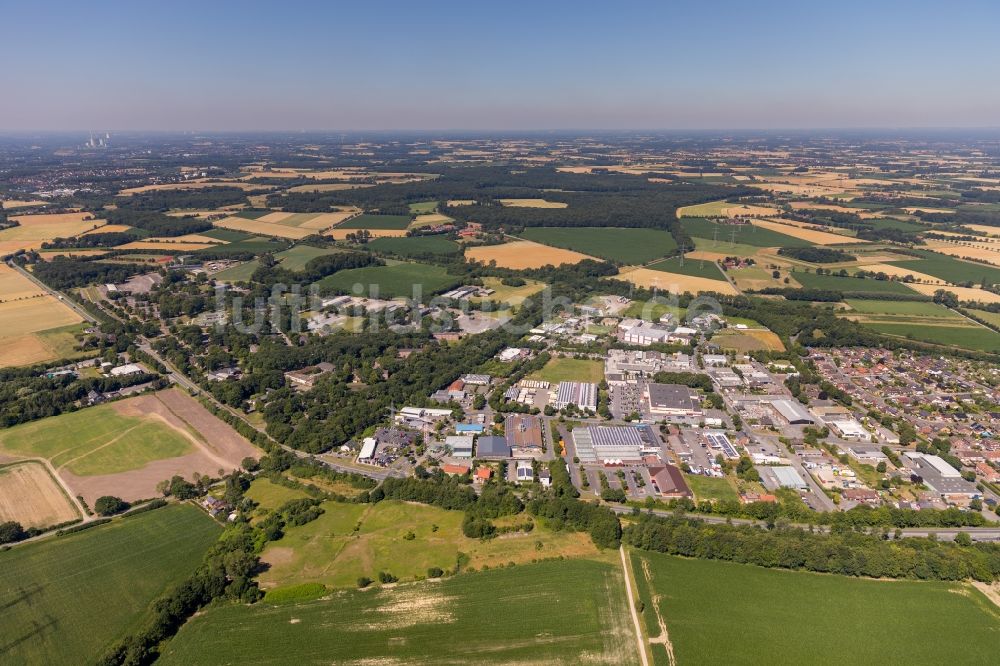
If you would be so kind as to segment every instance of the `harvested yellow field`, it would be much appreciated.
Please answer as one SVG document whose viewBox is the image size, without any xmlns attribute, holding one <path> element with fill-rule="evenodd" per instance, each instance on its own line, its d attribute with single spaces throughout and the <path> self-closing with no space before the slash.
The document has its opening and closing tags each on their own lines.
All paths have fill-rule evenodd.
<svg viewBox="0 0 1000 666">
<path fill-rule="evenodd" d="M 716 333 L 712 341 L 724 349 L 747 353 L 760 350 L 769 351 L 784 351 L 785 348 L 780 338 L 774 333 L 766 329 L 736 329 L 728 328 Z"/>
<path fill-rule="evenodd" d="M 522 199 L 500 199 L 501 204 L 508 207 L 521 207 L 534 208 L 557 209 L 567 208 L 569 204 L 562 202 L 552 202 L 544 199 L 530 198 L 524 198 Z"/>
<path fill-rule="evenodd" d="M 136 194 L 153 191 L 168 191 L 219 188 L 224 187 L 241 189 L 245 191 L 251 190 L 272 188 L 273 186 L 248 183 L 238 180 L 222 180 L 218 181 L 193 180 L 185 182 L 150 185 L 124 189 L 119 192 L 117 196 L 130 196 Z"/>
<path fill-rule="evenodd" d="M 879 273 L 880 272 L 893 277 L 900 278 L 911 276 L 916 280 L 934 285 L 948 285 L 947 281 L 941 279 L 931 275 L 919 272 L 900 266 L 889 264 L 884 264 L 877 263 L 865 265 L 861 268 L 867 272 Z"/>
<path fill-rule="evenodd" d="M 77 323 L 82 320 L 75 312 L 51 296 L 45 295 L 16 301 L 5 301 L 0 304 L 0 321 L 4 322 L 0 335 L 0 340 L 5 346 L 8 339 Z"/>
<path fill-rule="evenodd" d="M 634 268 L 632 269 L 625 269 L 615 278 L 627 281 L 644 288 L 654 288 L 678 294 L 688 292 L 694 294 L 705 292 L 715 292 L 723 294 L 737 294 L 737 290 L 727 281 L 697 277 L 643 268 Z"/>
<path fill-rule="evenodd" d="M 85 236 L 93 234 L 97 234 L 121 232 L 126 232 L 132 229 L 130 226 L 117 224 L 107 224 L 95 229 L 84 232 L 84 233 L 80 235 Z"/>
<path fill-rule="evenodd" d="M 41 242 L 52 240 L 56 238 L 69 238 L 78 236 L 87 231 L 103 225 L 105 221 L 98 219 L 94 219 L 92 213 L 82 212 L 73 212 L 69 213 L 11 216 L 10 219 L 17 221 L 20 226 L 7 229 L 0 231 L 0 244 L 10 241 L 22 242 L 22 247 L 39 247 Z"/>
<path fill-rule="evenodd" d="M 952 243 L 937 241 L 930 241 L 927 246 L 937 252 L 960 258 L 970 258 L 985 262 L 994 265 L 1000 265 L 1000 244 L 993 244 L 979 243 L 971 245 L 963 244 L 959 245 Z"/>
<path fill-rule="evenodd" d="M 678 217 L 725 217 L 748 216 L 773 216 L 780 213 L 776 208 L 767 206 L 735 204 L 722 200 L 678 208 L 676 213 Z"/>
<path fill-rule="evenodd" d="M 407 229 L 368 229 L 371 238 L 388 237 L 404 237 L 407 233 Z M 350 233 L 356 233 L 361 230 L 355 229 L 334 228 L 323 232 L 323 235 L 338 240 L 344 240 Z"/>
<path fill-rule="evenodd" d="M 30 298 L 46 294 L 45 290 L 37 285 L 17 271 L 4 264 L 0 264 L 0 303 Z"/>
<path fill-rule="evenodd" d="M 45 527 L 60 524 L 80 517 L 78 510 L 46 467 L 42 463 L 31 461 L 12 465 L 0 469 L 0 522 L 13 521 L 19 522 L 23 527 Z"/>
<path fill-rule="evenodd" d="M 295 239 L 300 239 L 312 234 L 313 230 L 297 228 L 297 227 L 278 224 L 271 224 L 257 220 L 253 220 L 237 217 L 229 217 L 213 222 L 214 226 L 224 228 L 267 236 Z M 285 216 L 290 215 L 285 212 Z"/>
<path fill-rule="evenodd" d="M 448 200 L 447 205 L 450 206 L 466 206 L 475 204 L 475 200 L 465 199 L 455 199 L 451 200 Z"/>
<path fill-rule="evenodd" d="M 775 221 L 754 219 L 751 223 L 756 226 L 798 238 L 819 245 L 835 245 L 849 243 L 868 243 L 865 241 L 837 234 L 780 223 Z"/>
<path fill-rule="evenodd" d="M 1000 227 L 984 225 L 966 224 L 964 226 L 977 232 L 985 236 L 992 237 L 1000 237 Z"/>
<path fill-rule="evenodd" d="M 775 193 L 789 194 L 796 196 L 809 197 L 832 196 L 844 194 L 847 190 L 840 187 L 831 187 L 812 185 L 808 185 L 762 181 L 752 181 L 752 186 Z"/>
<path fill-rule="evenodd" d="M 30 241 L 4 240 L 0 237 L 0 256 L 3 256 L 17 252 L 19 250 L 25 250 L 40 247 L 42 241 Z"/>
<path fill-rule="evenodd" d="M 346 208 L 336 212 L 322 213 L 298 226 L 303 229 L 322 230 L 335 226 L 359 214 L 361 210 L 357 208 Z"/>
<path fill-rule="evenodd" d="M 519 240 L 498 245 L 484 246 L 469 248 L 466 252 L 466 256 L 469 260 L 487 264 L 494 260 L 498 267 L 517 269 L 539 268 L 546 265 L 558 266 L 564 264 L 575 264 L 585 259 L 593 259 L 593 257 L 577 252 L 560 248 L 556 248 L 531 241 Z"/>
<path fill-rule="evenodd" d="M 949 214 L 956 212 L 952 209 L 936 208 L 912 207 L 906 207 L 902 209 L 911 214 L 915 214 L 918 210 L 926 213 Z M 965 225 L 968 226 L 972 229 L 972 225 Z"/>
<path fill-rule="evenodd" d="M 0 209 L 9 210 L 17 208 L 31 207 L 44 205 L 48 205 L 49 202 L 41 200 L 8 200 L 4 201 L 0 201 Z"/>
<path fill-rule="evenodd" d="M 854 208 L 833 204 L 817 203 L 809 201 L 795 201 L 789 203 L 793 210 L 821 210 L 858 215 L 862 219 L 870 219 L 882 217 L 879 213 L 862 209 Z"/>
<path fill-rule="evenodd" d="M 985 303 L 1000 303 L 1000 294 L 997 294 L 977 288 L 935 285 L 931 284 L 918 284 L 915 283 L 907 285 L 918 292 L 932 297 L 935 291 L 942 288 L 957 295 L 960 300 L 965 301 L 975 301 Z"/>
<path fill-rule="evenodd" d="M 728 256 L 724 253 L 715 252 L 700 250 L 697 250 L 686 253 L 684 256 L 688 259 L 714 261 L 719 261 L 723 260 Z"/>
<path fill-rule="evenodd" d="M 148 240 L 134 241 L 117 247 L 114 249 L 135 250 L 161 250 L 165 252 L 190 251 L 205 249 L 215 246 L 215 243 L 197 242 L 173 242 L 159 242 L 147 239 Z"/>
<path fill-rule="evenodd" d="M 108 254 L 108 250 L 102 249 L 62 249 L 52 251 L 46 250 L 42 250 L 40 255 L 42 259 L 48 261 L 58 256 L 81 257 L 91 257 L 102 256 Z"/>
</svg>

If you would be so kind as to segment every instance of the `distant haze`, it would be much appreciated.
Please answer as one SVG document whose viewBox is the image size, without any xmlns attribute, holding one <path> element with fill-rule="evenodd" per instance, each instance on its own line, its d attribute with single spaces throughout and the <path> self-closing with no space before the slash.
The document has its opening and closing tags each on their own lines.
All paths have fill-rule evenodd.
<svg viewBox="0 0 1000 666">
<path fill-rule="evenodd" d="M 987 2 L 654 2 L 533 2 L 169 2 L 70 2 L 6 3 L 2 9 L 4 63 L 0 69 L 0 130 L 120 130 L 479 129 L 512 130 L 537 129 L 903 127 L 1000 127 L 1000 4 Z"/>
</svg>

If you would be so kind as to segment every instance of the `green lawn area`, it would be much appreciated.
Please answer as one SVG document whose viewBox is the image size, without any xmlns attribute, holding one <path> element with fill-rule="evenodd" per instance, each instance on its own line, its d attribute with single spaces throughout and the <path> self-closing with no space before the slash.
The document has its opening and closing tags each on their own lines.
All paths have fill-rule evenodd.
<svg viewBox="0 0 1000 666">
<path fill-rule="evenodd" d="M 1000 284 L 1000 268 L 984 264 L 965 261 L 946 255 L 937 253 L 927 250 L 914 250 L 921 258 L 910 260 L 888 262 L 893 265 L 933 276 L 951 283 L 959 284 L 971 281 L 977 285 L 985 280 L 987 284 Z"/>
<path fill-rule="evenodd" d="M 57 468 L 64 465 L 68 471 L 81 476 L 109 474 L 138 469 L 152 461 L 182 456 L 192 451 L 193 447 L 189 440 L 168 426 L 154 420 L 120 415 L 113 404 L 106 404 L 18 425 L 0 432 L 0 451 L 20 455 L 46 458 Z"/>
<path fill-rule="evenodd" d="M 428 201 L 424 202 L 409 203 L 409 209 L 412 214 L 417 215 L 425 213 L 432 213 L 437 209 L 439 202 L 437 201 Z"/>
<path fill-rule="evenodd" d="M 368 248 L 377 251 L 385 252 L 403 256 L 418 256 L 428 254 L 444 255 L 457 253 L 461 251 L 461 246 L 441 235 L 430 235 L 426 236 L 398 237 L 385 237 L 374 239 L 367 244 Z"/>
<path fill-rule="evenodd" d="M 338 225 L 338 229 L 406 229 L 410 223 L 412 218 L 404 215 L 386 215 L 362 214 L 343 223 Z"/>
<path fill-rule="evenodd" d="M 465 537 L 460 528 L 465 514 L 428 505 L 388 500 L 375 504 L 323 503 L 324 513 L 317 519 L 303 526 L 287 528 L 285 538 L 267 545 L 262 558 L 272 566 L 259 577 L 264 588 L 282 588 L 303 583 L 318 583 L 337 588 L 353 588 L 361 575 L 375 580 L 379 571 L 388 571 L 406 582 L 425 576 L 428 568 L 454 569 L 460 552 L 468 556 L 470 565 L 477 568 L 502 566 L 511 561 L 522 563 L 545 557 L 596 557 L 598 552 L 586 534 L 551 531 L 536 521 L 536 528 L 530 533 L 517 532 L 498 539 L 484 541 Z M 526 520 L 526 516 L 517 516 L 518 521 Z M 414 539 L 405 538 L 410 531 Z"/>
<path fill-rule="evenodd" d="M 728 479 L 724 478 L 709 477 L 697 474 L 686 474 L 685 479 L 698 501 L 705 500 L 714 501 L 729 500 L 738 501 L 739 498 L 737 493 Z"/>
<path fill-rule="evenodd" d="M 275 259 L 279 261 L 282 268 L 293 271 L 303 271 L 307 262 L 317 257 L 338 253 L 340 250 L 336 248 L 319 248 L 307 245 L 296 245 L 289 249 L 276 254 Z"/>
<path fill-rule="evenodd" d="M 677 246 L 672 236 L 666 230 L 629 228 L 568 227 L 532 227 L 524 230 L 519 236 L 529 240 L 560 248 L 568 249 L 624 264 L 639 265 L 664 256 L 676 250 Z"/>
<path fill-rule="evenodd" d="M 633 570 L 638 578 L 648 570 L 652 599 L 659 595 L 658 603 L 647 606 L 642 616 L 647 627 L 656 624 L 656 610 L 664 620 L 678 664 L 990 664 L 995 657 L 1000 633 L 1000 611 L 971 586 L 953 583 L 908 581 L 882 581 L 764 568 L 721 561 L 689 559 L 642 551 L 632 552 Z M 739 624 L 738 638 L 734 633 L 733 623 Z"/>
<path fill-rule="evenodd" d="M 75 348 L 79 342 L 77 336 L 82 334 L 89 324 L 82 322 L 39 332 L 34 334 L 50 352 L 52 359 L 79 359 L 96 356 L 97 352 L 93 350 L 87 351 L 79 351 Z"/>
<path fill-rule="evenodd" d="M 680 257 L 671 257 L 645 266 L 650 269 L 672 273 L 718 280 L 724 280 L 725 277 L 716 263 L 708 260 L 684 258 L 683 264 Z"/>
<path fill-rule="evenodd" d="M 984 326 L 971 323 L 967 326 L 947 326 L 925 325 L 913 322 L 901 323 L 874 322 L 863 324 L 867 327 L 882 333 L 916 340 L 966 349 L 989 352 L 1000 352 L 1000 334 Z"/>
<path fill-rule="evenodd" d="M 246 497 L 258 503 L 262 509 L 273 510 L 292 500 L 310 497 L 305 491 L 293 489 L 274 483 L 268 479 L 262 477 L 254 480 L 245 494 Z"/>
<path fill-rule="evenodd" d="M 362 285 L 362 293 L 367 296 L 388 298 L 401 297 L 425 299 L 431 295 L 448 289 L 460 283 L 460 278 L 448 274 L 443 267 L 418 263 L 396 262 L 381 266 L 370 266 L 362 268 L 343 270 L 324 278 L 317 283 L 324 293 L 354 293 L 354 286 L 358 284 Z"/>
<path fill-rule="evenodd" d="M 657 321 L 665 314 L 669 313 L 674 315 L 675 321 L 680 321 L 684 316 L 686 312 L 686 308 L 678 307 L 673 307 L 665 303 L 661 303 L 654 301 L 642 301 L 638 300 L 630 303 L 626 309 L 622 312 L 621 316 L 626 317 L 642 319 L 649 321 Z"/>
<path fill-rule="evenodd" d="M 82 532 L 24 545 L 0 553 L 0 606 L 4 610 L 0 630 L 0 660 L 9 664 L 48 664 L 95 663 L 105 648 L 129 632 L 137 630 L 148 617 L 150 603 L 187 576 L 199 565 L 207 548 L 217 539 L 222 529 L 202 511 L 190 505 L 174 505 Z"/>
<path fill-rule="evenodd" d="M 255 259 L 225 269 L 216 273 L 211 277 L 218 281 L 234 282 L 249 281 L 256 270 L 260 265 L 259 260 Z"/>
<path fill-rule="evenodd" d="M 851 306 L 853 312 L 878 315 L 906 315 L 924 317 L 952 319 L 963 319 L 959 314 L 939 304 L 931 302 L 909 301 L 892 301 L 845 299 L 846 303 Z"/>
<path fill-rule="evenodd" d="M 572 381 L 598 383 L 604 379 L 603 363 L 597 360 L 557 357 L 552 359 L 540 370 L 531 374 L 530 378 L 556 383 L 563 381 Z"/>
<path fill-rule="evenodd" d="M 736 225 L 718 224 L 707 218 L 694 218 L 684 217 L 682 221 L 683 226 L 692 237 L 708 239 L 713 239 L 717 238 L 720 242 L 719 249 L 711 250 L 733 254 L 724 248 L 735 239 L 735 243 L 758 247 L 812 247 L 813 243 L 789 235 L 752 225 Z"/>
<path fill-rule="evenodd" d="M 293 663 L 310 664 L 535 664 L 639 664 L 620 564 L 580 560 L 547 562 L 455 576 L 439 582 L 426 582 L 368 591 L 344 591 L 319 600 L 296 603 L 217 606 L 189 621 L 167 645 L 159 662 L 164 665 Z"/>
<path fill-rule="evenodd" d="M 833 290 L 847 292 L 881 294 L 901 294 L 912 295 L 917 293 L 901 282 L 886 280 L 878 280 L 867 278 L 845 277 L 833 275 L 819 275 L 815 273 L 800 271 L 793 271 L 791 276 L 805 288 Z"/>
</svg>

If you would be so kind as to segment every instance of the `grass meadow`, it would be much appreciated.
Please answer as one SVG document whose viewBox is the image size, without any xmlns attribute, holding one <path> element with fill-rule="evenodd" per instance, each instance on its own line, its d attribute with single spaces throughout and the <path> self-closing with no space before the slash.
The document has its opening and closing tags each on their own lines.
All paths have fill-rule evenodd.
<svg viewBox="0 0 1000 666">
<path fill-rule="evenodd" d="M 557 357 L 552 359 L 540 370 L 531 374 L 529 378 L 547 381 L 554 384 L 564 381 L 572 381 L 598 383 L 604 379 L 604 367 L 602 362 L 597 360 Z"/>
<path fill-rule="evenodd" d="M 988 284 L 1000 284 L 1000 268 L 993 266 L 965 261 L 946 255 L 926 250 L 914 250 L 921 258 L 912 260 L 887 262 L 895 266 L 927 274 L 955 284 L 971 282 L 977 285 L 984 281 Z"/>
<path fill-rule="evenodd" d="M 437 582 L 423 582 L 373 590 L 336 592 L 325 598 L 298 603 L 234 605 L 212 608 L 187 623 L 166 646 L 159 662 L 165 666 L 228 663 L 460 664 L 464 663 L 635 664 L 639 662 L 620 565 L 580 559 L 540 563 L 454 576 Z"/>
<path fill-rule="evenodd" d="M 647 268 L 655 270 L 678 274 L 717 280 L 724 280 L 725 278 L 717 264 L 713 260 L 685 258 L 682 264 L 680 257 L 670 257 L 648 265 Z"/>
<path fill-rule="evenodd" d="M 684 477 L 689 486 L 694 493 L 697 500 L 700 501 L 704 500 L 713 501 L 729 500 L 738 501 L 739 497 L 736 491 L 728 480 L 724 478 L 707 477 L 702 475 L 689 474 Z"/>
<path fill-rule="evenodd" d="M 460 245 L 442 236 L 434 235 L 430 236 L 394 237 L 386 237 L 374 239 L 367 244 L 368 248 L 377 251 L 385 252 L 403 256 L 418 256 L 426 254 L 448 255 L 457 253 L 461 251 Z"/>
<path fill-rule="evenodd" d="M 324 278 L 317 283 L 323 292 L 336 293 L 354 293 L 354 286 L 358 284 L 362 285 L 362 293 L 367 296 L 388 298 L 397 297 L 414 297 L 414 287 L 419 284 L 423 297 L 442 291 L 459 283 L 459 278 L 448 274 L 444 268 L 427 264 L 398 262 L 382 266 L 370 266 L 362 268 L 343 270 Z"/>
<path fill-rule="evenodd" d="M 636 578 L 646 577 L 639 590 L 647 601 L 642 620 L 654 636 L 660 635 L 657 613 L 664 623 L 678 664 L 976 664 L 993 663 L 1000 634 L 1000 611 L 971 586 L 954 583 L 906 581 L 883 581 L 763 568 L 721 561 L 689 559 L 638 551 L 631 555 Z"/>
<path fill-rule="evenodd" d="M 911 322 L 903 323 L 891 322 L 869 322 L 864 325 L 881 333 L 914 340 L 978 351 L 1000 353 L 1000 333 L 978 324 L 972 324 L 965 326 L 957 326 L 929 325 Z"/>
<path fill-rule="evenodd" d="M 82 532 L 24 545 L 0 553 L 0 605 L 3 609 L 3 620 L 0 624 L 0 661 L 10 664 L 52 664 L 93 663 L 111 643 L 140 626 L 152 601 L 194 571 L 207 549 L 218 537 L 222 529 L 202 511 L 190 505 L 173 505 Z"/>
<path fill-rule="evenodd" d="M 790 275 L 805 288 L 833 290 L 849 292 L 880 294 L 901 294 L 912 295 L 916 293 L 902 282 L 885 280 L 880 280 L 811 273 L 802 271 L 794 271 Z"/>
</svg>

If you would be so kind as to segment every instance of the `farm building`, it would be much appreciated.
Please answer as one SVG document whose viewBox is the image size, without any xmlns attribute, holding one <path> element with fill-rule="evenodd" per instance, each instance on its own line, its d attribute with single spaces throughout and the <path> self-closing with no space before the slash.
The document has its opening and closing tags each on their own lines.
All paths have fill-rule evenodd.
<svg viewBox="0 0 1000 666">
<path fill-rule="evenodd" d="M 582 409 L 587 409 L 596 410 L 598 397 L 598 389 L 596 384 L 585 382 L 570 382 L 564 381 L 559 383 L 557 391 L 554 405 L 556 409 L 563 409 L 571 403 Z"/>
</svg>

